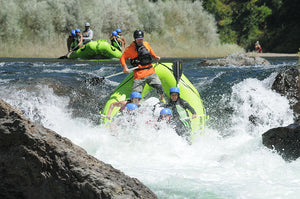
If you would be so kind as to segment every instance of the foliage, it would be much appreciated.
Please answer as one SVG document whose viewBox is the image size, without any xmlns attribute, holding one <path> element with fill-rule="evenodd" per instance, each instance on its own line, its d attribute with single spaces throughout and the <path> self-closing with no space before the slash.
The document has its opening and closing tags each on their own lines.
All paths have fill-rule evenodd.
<svg viewBox="0 0 300 199">
<path fill-rule="evenodd" d="M 220 32 L 221 41 L 226 43 L 230 42 L 237 43 L 245 48 L 249 48 L 257 38 L 261 37 L 265 29 L 265 21 L 266 17 L 270 15 L 272 11 L 267 6 L 258 4 L 258 0 L 245 0 L 241 1 L 229 0 L 204 0 L 204 4 L 205 8 L 214 14 L 216 18 Z"/>
<path fill-rule="evenodd" d="M 204 10 L 200 1 L 182 1 L 170 0 L 162 1 L 160 0 L 153 2 L 146 0 L 84 0 L 86 1 L 74 0 L 0 0 L 2 10 L 0 13 L 0 36 L 2 40 L 6 42 L 9 40 L 13 42 L 24 41 L 30 41 L 34 43 L 46 43 L 50 45 L 57 42 L 60 42 L 59 38 L 66 38 L 72 29 L 79 28 L 83 29 L 85 22 L 89 22 L 94 33 L 94 39 L 108 39 L 112 31 L 118 28 L 122 29 L 124 35 L 126 40 L 131 42 L 133 31 L 137 29 L 144 30 L 146 39 L 150 40 L 156 43 L 164 43 L 166 46 L 173 47 L 189 48 L 195 46 L 203 46 L 218 45 L 219 41 L 214 17 L 205 10 Z"/>
<path fill-rule="evenodd" d="M 300 5 L 298 0 L 245 0 L 241 1 L 233 0 L 203 0 L 203 4 L 206 9 L 214 15 L 218 25 L 221 42 L 229 43 L 230 42 L 236 43 L 249 50 L 253 50 L 254 44 L 256 40 L 260 40 L 264 50 L 276 52 L 296 52 L 300 45 L 300 38 L 299 40 L 300 30 L 299 25 L 300 17 L 299 13 Z M 284 41 L 284 44 L 280 42 L 277 41 Z"/>
</svg>

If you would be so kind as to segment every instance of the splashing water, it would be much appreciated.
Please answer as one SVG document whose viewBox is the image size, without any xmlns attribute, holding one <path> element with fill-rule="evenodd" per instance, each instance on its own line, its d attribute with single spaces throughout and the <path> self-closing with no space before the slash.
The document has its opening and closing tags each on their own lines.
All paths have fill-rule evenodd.
<svg viewBox="0 0 300 199">
<path fill-rule="evenodd" d="M 300 196 L 299 188 L 300 184 L 300 160 L 289 163 L 285 162 L 280 156 L 261 145 L 261 135 L 268 129 L 293 123 L 293 114 L 289 107 L 288 100 L 271 90 L 271 85 L 276 74 L 271 71 L 260 80 L 252 76 L 248 70 L 261 70 L 266 71 L 274 68 L 243 68 L 234 67 L 226 68 L 202 68 L 201 74 L 208 77 L 191 77 L 196 85 L 208 87 L 210 91 L 220 93 L 213 98 L 207 97 L 205 88 L 198 89 L 204 98 L 209 109 L 210 119 L 205 134 L 197 136 L 191 145 L 176 134 L 174 130 L 164 125 L 160 130 L 156 130 L 146 123 L 153 116 L 148 111 L 143 112 L 143 117 L 138 117 L 137 126 L 125 125 L 116 132 L 112 133 L 107 125 L 96 125 L 88 118 L 72 116 L 73 108 L 69 106 L 72 97 L 57 94 L 54 89 L 44 84 L 38 83 L 34 85 L 24 86 L 20 82 L 7 84 L 3 83 L 0 87 L 0 96 L 6 101 L 21 110 L 30 120 L 38 122 L 64 136 L 85 149 L 90 154 L 122 171 L 129 176 L 137 178 L 150 188 L 160 198 L 296 198 Z M 245 78 L 238 81 L 227 74 L 232 70 L 240 72 L 245 70 Z M 60 71 L 66 75 L 72 72 L 56 66 L 54 72 Z M 231 89 L 225 90 L 219 85 L 220 81 Z M 231 112 L 222 112 L 225 105 L 231 108 Z M 187 74 L 194 68 L 184 68 Z M 107 84 L 116 85 L 115 81 L 107 81 Z M 44 73 L 49 75 L 49 70 L 44 68 Z M 81 68 L 82 73 L 76 78 L 80 78 L 85 69 Z M 221 110 L 214 112 L 212 107 Z M 214 124 L 218 119 L 219 125 Z M 90 69 L 85 73 L 91 73 Z M 30 75 L 33 79 L 35 75 Z M 226 81 L 231 81 L 228 85 Z M 100 99 L 105 101 L 105 97 Z"/>
</svg>

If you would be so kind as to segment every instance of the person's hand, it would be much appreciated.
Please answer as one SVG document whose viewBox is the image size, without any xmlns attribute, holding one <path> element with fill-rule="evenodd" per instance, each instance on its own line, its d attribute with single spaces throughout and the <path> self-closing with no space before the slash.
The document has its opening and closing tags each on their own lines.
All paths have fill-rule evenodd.
<svg viewBox="0 0 300 199">
<path fill-rule="evenodd" d="M 196 113 L 195 115 L 194 113 L 192 116 L 193 119 L 197 117 Z"/>
<path fill-rule="evenodd" d="M 159 58 L 161 57 L 157 56 L 154 58 L 159 61 L 161 59 Z"/>
<path fill-rule="evenodd" d="M 124 67 L 123 65 L 123 72 L 126 73 L 130 73 L 129 69 L 128 68 L 126 64 Z"/>
<path fill-rule="evenodd" d="M 106 115 L 106 118 L 110 120 L 111 118 L 111 116 L 110 115 Z"/>
</svg>

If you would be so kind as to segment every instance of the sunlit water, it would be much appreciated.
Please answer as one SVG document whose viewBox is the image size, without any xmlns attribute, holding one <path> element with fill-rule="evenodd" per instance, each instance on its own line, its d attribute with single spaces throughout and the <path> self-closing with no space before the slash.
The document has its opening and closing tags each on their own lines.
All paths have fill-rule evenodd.
<svg viewBox="0 0 300 199">
<path fill-rule="evenodd" d="M 23 111 L 26 117 L 47 127 L 68 138 L 89 152 L 88 153 L 122 171 L 129 176 L 137 178 L 146 185 L 160 198 L 300 198 L 300 160 L 287 163 L 277 154 L 263 146 L 261 135 L 271 128 L 288 125 L 293 122 L 293 112 L 289 109 L 288 100 L 270 89 L 278 71 L 286 66 L 296 67 L 298 59 L 286 58 L 280 60 L 270 59 L 272 66 L 222 66 L 200 67 L 201 59 L 184 59 L 184 73 L 199 91 L 210 119 L 207 124 L 206 133 L 197 137 L 191 145 L 166 126 L 159 130 L 155 130 L 145 123 L 148 117 L 140 118 L 138 124 L 135 128 L 125 125 L 122 130 L 112 134 L 106 126 L 97 124 L 100 118 L 98 111 L 102 109 L 111 92 L 126 75 L 122 75 L 108 79 L 103 84 L 96 86 L 88 86 L 83 80 L 96 76 L 102 77 L 122 71 L 118 61 L 101 62 L 73 61 L 66 61 L 51 59 L 1 59 L 0 60 L 0 97 L 17 108 Z M 161 62 L 171 62 L 176 59 L 168 59 Z"/>
</svg>

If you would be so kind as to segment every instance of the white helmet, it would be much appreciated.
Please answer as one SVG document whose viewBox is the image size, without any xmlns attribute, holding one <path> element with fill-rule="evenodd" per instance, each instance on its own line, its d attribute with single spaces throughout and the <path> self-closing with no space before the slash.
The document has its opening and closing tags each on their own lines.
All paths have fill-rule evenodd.
<svg viewBox="0 0 300 199">
<path fill-rule="evenodd" d="M 85 25 L 85 27 L 89 27 L 90 25 L 91 24 L 87 22 Z"/>
</svg>

